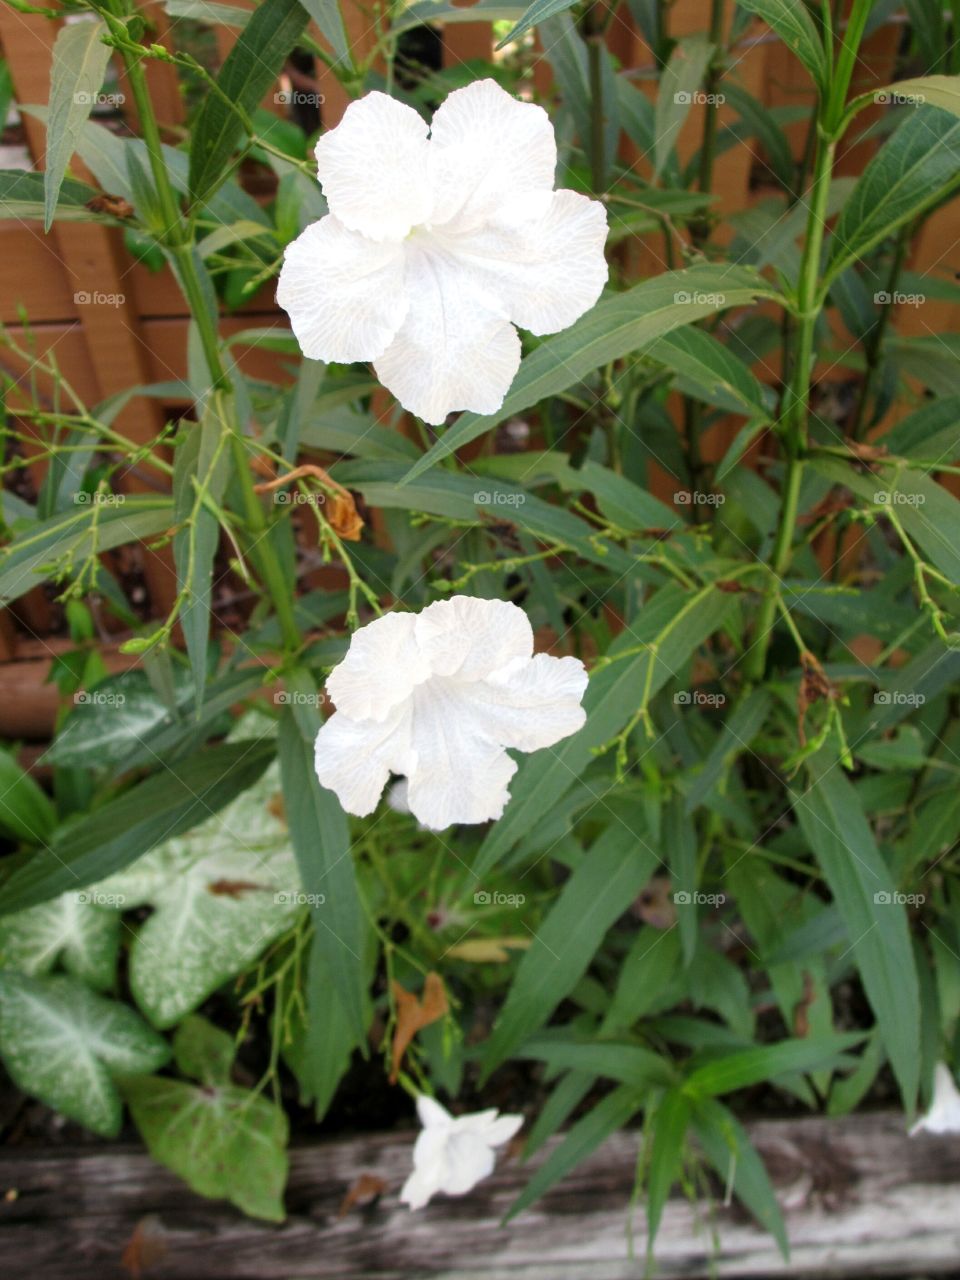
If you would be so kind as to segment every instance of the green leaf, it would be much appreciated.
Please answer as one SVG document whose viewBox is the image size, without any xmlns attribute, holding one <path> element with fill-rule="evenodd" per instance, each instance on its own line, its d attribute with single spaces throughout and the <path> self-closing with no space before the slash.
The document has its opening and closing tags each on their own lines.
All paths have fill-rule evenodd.
<svg viewBox="0 0 960 1280">
<path fill-rule="evenodd" d="M 0 831 L 20 841 L 31 844 L 40 844 L 50 836 L 56 824 L 56 812 L 47 795 L 33 778 L 17 762 L 9 751 L 0 749 Z"/>
<path fill-rule="evenodd" d="M 602 1077 L 643 1090 L 656 1086 L 669 1085 L 676 1077 L 666 1059 L 638 1045 L 623 1041 L 578 1041 L 563 1040 L 549 1034 L 526 1041 L 515 1056 L 545 1061 L 551 1068 Z"/>
<path fill-rule="evenodd" d="M 880 435 L 876 442 L 885 446 L 891 454 L 918 460 L 926 460 L 934 464 L 960 456 L 960 440 L 958 436 L 958 423 L 960 419 L 960 396 L 947 396 L 927 403 L 895 424 L 890 430 Z"/>
<path fill-rule="evenodd" d="M 213 393 L 206 404 L 200 424 L 186 423 L 176 451 L 173 486 L 175 520 L 182 526 L 174 536 L 173 551 L 179 589 L 187 594 L 180 608 L 179 617 L 193 673 L 196 705 L 198 713 L 202 706 L 207 675 L 207 656 L 210 628 L 211 593 L 214 559 L 219 545 L 220 525 L 216 514 L 204 504 L 201 494 L 219 505 L 230 474 L 231 455 L 227 445 L 231 430 L 229 411 L 226 399 L 221 393 Z"/>
<path fill-rule="evenodd" d="M 879 851 L 855 791 L 838 765 L 823 752 L 810 762 L 810 785 L 804 794 L 795 795 L 795 810 L 802 832 L 817 857 L 847 929 L 865 992 L 877 1019 L 883 1041 L 908 1113 L 914 1109 L 918 1087 L 919 991 L 905 907 L 896 899 L 894 880 Z"/>
<path fill-rule="evenodd" d="M 101 90 L 111 50 L 101 40 L 107 33 L 107 26 L 98 18 L 84 16 L 83 20 L 64 25 L 60 28 L 53 49 L 49 111 L 48 141 L 44 172 L 44 230 L 49 232 L 57 205 L 61 186 L 70 160 L 76 148 L 77 135 L 89 116 L 96 96 Z"/>
<path fill-rule="evenodd" d="M 91 894 L 81 891 L 65 894 L 52 901 L 0 918 L 0 968 L 12 969 L 33 976 L 49 972 L 60 959 L 65 969 L 96 989 L 107 989 L 114 985 L 120 940 L 120 918 L 116 911 L 99 906 Z"/>
<path fill-rule="evenodd" d="M 224 983 L 251 965 L 271 942 L 288 930 L 301 910 L 300 882 L 280 804 L 279 769 L 276 763 L 251 782 L 229 804 L 182 837 L 166 841 L 128 869 L 97 884 L 92 892 L 102 898 L 118 898 L 123 910 L 147 906 L 154 908 L 131 942 L 130 985 L 138 1004 L 156 1026 L 171 1026 Z M 256 731 L 262 722 L 258 713 L 249 713 L 235 726 L 234 737 Z M 233 749 L 251 750 L 274 744 L 242 739 L 231 744 Z"/>
<path fill-rule="evenodd" d="M 519 0 L 511 4 L 502 0 L 477 0 L 476 4 L 465 6 L 458 4 L 447 3 L 443 0 L 416 0 L 413 4 L 400 9 L 390 23 L 390 31 L 396 35 L 413 28 L 425 25 L 485 21 L 483 22 L 515 21 L 523 15 L 526 5 Z"/>
<path fill-rule="evenodd" d="M 49 577 L 53 566 L 65 572 L 71 565 L 77 568 L 87 559 L 126 543 L 143 541 L 168 529 L 172 516 L 172 501 L 166 496 L 117 495 L 122 501 L 105 504 L 80 501 L 82 494 L 75 495 L 76 509 L 37 523 L 27 532 L 21 533 L 11 545 L 0 548 L 0 604 L 8 604 Z"/>
<path fill-rule="evenodd" d="M 694 1130 L 706 1157 L 724 1183 L 732 1186 L 737 1196 L 765 1230 L 775 1238 L 785 1261 L 789 1261 L 790 1253 L 785 1224 L 776 1196 L 765 1167 L 745 1131 L 731 1112 L 714 1099 L 699 1099 L 695 1105 L 692 1120 Z"/>
<path fill-rule="evenodd" d="M 226 1199 L 250 1216 L 278 1223 L 284 1219 L 283 1195 L 288 1169 L 287 1153 L 288 1125 L 284 1109 L 275 1103 L 230 1083 L 198 1086 L 167 1078 L 156 1076 L 122 1081 L 122 1090 L 138 1128 L 153 1158 L 177 1174 L 198 1194 L 215 1199 Z"/>
<path fill-rule="evenodd" d="M 550 18 L 571 8 L 576 4 L 578 0 L 535 0 L 524 12 L 520 19 L 507 35 L 500 40 L 495 47 L 499 50 L 516 40 L 519 36 L 532 27 Z"/>
<path fill-rule="evenodd" d="M 615 642 L 607 656 L 613 658 L 621 650 L 638 648 L 642 651 L 610 662 L 592 675 L 583 701 L 588 720 L 583 728 L 553 749 L 524 758 L 511 784 L 512 798 L 482 844 L 473 868 L 476 875 L 483 878 L 521 837 L 538 825 L 594 758 L 594 750 L 617 736 L 638 710 L 638 691 L 644 691 L 648 700 L 672 678 L 694 650 L 709 635 L 723 627 L 735 609 L 730 595 L 709 587 L 693 593 L 673 584 L 658 591 L 645 605 L 628 632 Z"/>
<path fill-rule="evenodd" d="M 931 206 L 960 181 L 956 160 L 957 148 L 960 141 L 960 121 L 951 113 L 932 107 L 921 107 L 911 114 L 869 162 L 840 214 L 831 241 L 825 284 L 861 257 L 900 226 Z"/>
<path fill-rule="evenodd" d="M 654 177 L 661 174 L 671 154 L 677 137 L 693 103 L 695 91 L 699 89 L 715 51 L 715 46 L 700 33 L 677 39 L 667 65 L 661 74 L 655 110 Z"/>
<path fill-rule="evenodd" d="M 525 1039 L 538 1029 L 584 974 L 607 931 L 648 880 L 660 858 L 627 829 L 618 824 L 608 829 L 593 845 L 573 873 L 521 959 L 517 974 L 486 1046 L 484 1075 L 513 1053 Z"/>
<path fill-rule="evenodd" d="M 45 217 L 45 175 L 41 172 L 17 170 L 0 170 L 0 219 L 15 219 L 21 222 Z M 116 222 L 110 215 L 92 212 L 86 205 L 100 194 L 96 189 L 73 179 L 62 179 L 54 215 L 57 220 Z"/>
<path fill-rule="evenodd" d="M 279 74 L 307 24 L 308 13 L 298 0 L 264 0 L 254 12 L 225 61 L 216 81 L 224 96 L 247 114 L 254 112 L 267 90 Z M 217 94 L 207 94 L 194 126 L 190 154 L 189 191 L 194 204 L 204 200 L 218 184 L 245 130 L 241 117 Z"/>
<path fill-rule="evenodd" d="M 602 365 L 638 351 L 642 352 L 669 331 L 725 309 L 750 303 L 757 298 L 778 296 L 760 276 L 747 268 L 704 263 L 684 270 L 665 273 L 618 294 L 608 295 L 570 328 L 547 339 L 524 359 L 502 407 L 494 415 L 463 414 L 416 464 L 406 478 L 408 482 L 483 433 L 546 398 L 569 389 Z"/>
<path fill-rule="evenodd" d="M 657 340 L 646 350 L 646 355 L 679 375 L 680 389 L 718 407 L 766 422 L 770 421 L 770 408 L 763 387 L 745 364 L 710 334 L 700 329 L 685 326 Z"/>
<path fill-rule="evenodd" d="M 908 101 L 915 105 L 930 105 L 950 112 L 960 117 L 960 76 L 932 75 L 895 82 L 874 93 L 875 100 L 882 102 L 897 102 Z"/>
<path fill-rule="evenodd" d="M 272 742 L 229 744 L 201 751 L 167 768 L 57 832 L 49 848 L 37 853 L 14 871 L 5 884 L 0 915 L 32 906 L 70 890 L 78 890 L 115 873 L 164 840 L 180 835 L 225 805 L 261 775 L 275 752 Z"/>
<path fill-rule="evenodd" d="M 319 29 L 321 34 L 331 47 L 336 63 L 345 63 L 349 66 L 351 61 L 349 42 L 345 29 L 342 14 L 338 0 L 301 0 L 302 5 Z"/>
<path fill-rule="evenodd" d="M 103 1136 L 115 1137 L 121 1128 L 122 1104 L 113 1077 L 154 1071 L 168 1061 L 169 1049 L 165 1041 L 147 1026 L 131 1008 L 93 994 L 83 983 L 67 977 L 36 978 L 0 971 L 0 1055 L 12 1080 L 25 1092 Z"/>
<path fill-rule="evenodd" d="M 820 35 L 803 0 L 739 0 L 740 7 L 759 16 L 775 31 L 809 71 L 816 85 L 822 90 L 827 84 L 829 77 L 827 58 Z"/>
<path fill-rule="evenodd" d="M 178 1027 L 172 1044 L 176 1066 L 181 1073 L 196 1080 L 205 1085 L 216 1085 L 229 1081 L 232 1067 L 236 1053 L 236 1044 L 230 1035 L 199 1015 L 189 1015 Z"/>
<path fill-rule="evenodd" d="M 363 956 L 366 931 L 358 892 L 348 822 L 336 795 L 319 785 L 313 763 L 313 741 L 319 716 L 312 716 L 308 736 L 301 731 L 292 706 L 286 706 L 281 721 L 279 735 L 280 770 L 290 835 L 304 889 L 311 901 L 311 916 L 315 925 L 315 943 L 333 980 L 333 989 L 348 1018 L 353 1038 L 358 1044 L 365 1042 L 367 1018 Z M 316 688 L 305 673 L 296 673 L 288 682 L 290 689 L 308 694 Z"/>
<path fill-rule="evenodd" d="M 541 1196 L 614 1133 L 626 1126 L 643 1104 L 635 1089 L 622 1085 L 606 1096 L 568 1131 L 561 1143 L 537 1171 L 505 1216 L 505 1221 L 517 1215 Z"/>
<path fill-rule="evenodd" d="M 696 896 L 698 886 L 697 863 L 697 833 L 693 822 L 683 805 L 683 797 L 675 794 L 667 805 L 664 816 L 663 837 L 672 878 L 673 894 L 681 940 L 684 966 L 689 966 L 696 952 L 698 939 L 698 914 Z"/>
<path fill-rule="evenodd" d="M 710 1096 L 728 1093 L 765 1081 L 775 1081 L 778 1077 L 798 1072 L 807 1072 L 825 1066 L 865 1038 L 865 1032 L 785 1040 L 774 1044 L 758 1046 L 725 1055 L 693 1070 L 684 1083 L 684 1089 L 693 1096 Z"/>
<path fill-rule="evenodd" d="M 717 782 L 730 768 L 741 751 L 746 751 L 766 720 L 772 701 L 769 692 L 756 688 L 737 704 L 724 724 L 700 771 L 694 775 L 692 783 L 686 791 L 685 812 L 689 814 L 706 801 Z"/>
<path fill-rule="evenodd" d="M 245 27 L 251 18 L 253 11 L 226 4 L 219 3 L 214 0 L 166 0 L 165 9 L 170 16 L 178 18 L 186 17 L 211 25 L 224 25 L 239 28 Z"/>
<path fill-rule="evenodd" d="M 652 1256 L 653 1247 L 660 1223 L 663 1209 L 672 1187 L 681 1174 L 684 1147 L 692 1109 L 691 1099 L 681 1088 L 674 1088 L 665 1093 L 652 1119 L 652 1135 L 647 1185 L 648 1256 Z"/>
</svg>

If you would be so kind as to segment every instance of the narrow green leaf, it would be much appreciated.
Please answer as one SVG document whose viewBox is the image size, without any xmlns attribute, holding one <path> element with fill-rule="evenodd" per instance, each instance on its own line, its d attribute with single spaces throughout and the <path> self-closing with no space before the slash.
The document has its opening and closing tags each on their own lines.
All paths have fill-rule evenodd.
<svg viewBox="0 0 960 1280">
<path fill-rule="evenodd" d="M 7 750 L 0 749 L 0 830 L 18 840 L 31 844 L 40 844 L 48 838 L 56 825 L 56 814 L 52 803 L 39 785 L 17 762 Z"/>
<path fill-rule="evenodd" d="M 647 1179 L 648 1258 L 652 1254 L 664 1207 L 672 1187 L 679 1177 L 682 1167 L 684 1148 L 692 1110 L 691 1099 L 681 1088 L 674 1088 L 665 1093 L 652 1119 L 652 1138 Z"/>
<path fill-rule="evenodd" d="M 659 860 L 655 852 L 638 840 L 633 833 L 618 824 L 608 829 L 592 846 L 563 889 L 523 956 L 501 1013 L 485 1048 L 484 1075 L 513 1053 L 523 1041 L 544 1024 L 558 1004 L 584 974 L 607 931 L 648 880 Z"/>
<path fill-rule="evenodd" d="M 17 170 L 1 170 L 0 175 L 0 219 L 14 219 L 21 221 L 44 218 L 45 214 L 45 174 L 40 172 Z M 86 206 L 100 194 L 96 189 L 73 179 L 63 179 L 53 217 L 58 220 L 116 222 L 110 215 L 94 212 Z"/>
<path fill-rule="evenodd" d="M 672 876 L 673 896 L 681 939 L 684 966 L 689 966 L 696 952 L 698 939 L 697 878 L 697 832 L 688 811 L 684 809 L 683 798 L 676 794 L 667 805 L 664 817 L 663 841 Z"/>
<path fill-rule="evenodd" d="M 655 110 L 654 176 L 659 176 L 667 163 L 678 135 L 687 117 L 715 51 L 715 46 L 700 33 L 678 39 L 674 46 L 668 64 L 661 74 Z"/>
<path fill-rule="evenodd" d="M 763 689 L 755 689 L 737 704 L 725 722 L 699 773 L 694 776 L 692 784 L 686 792 L 685 811 L 690 814 L 707 799 L 714 786 L 740 753 L 749 749 L 750 744 L 765 722 L 771 705 L 771 695 Z"/>
<path fill-rule="evenodd" d="M 787 1040 L 731 1053 L 693 1070 L 685 1082 L 684 1088 L 689 1094 L 710 1096 L 728 1093 L 788 1074 L 811 1071 L 826 1065 L 866 1038 L 864 1033 L 857 1033 Z"/>
<path fill-rule="evenodd" d="M 606 363 L 646 349 L 667 332 L 727 308 L 747 304 L 760 297 L 778 297 L 769 284 L 751 270 L 737 266 L 705 263 L 679 271 L 665 273 L 618 294 L 608 295 L 568 330 L 549 338 L 525 358 L 501 409 L 492 415 L 463 414 L 409 472 L 406 481 L 410 482 L 443 458 L 510 417 L 574 385 Z"/>
<path fill-rule="evenodd" d="M 570 1129 L 562 1142 L 537 1171 L 505 1216 L 505 1221 L 511 1219 L 539 1198 L 614 1133 L 626 1126 L 643 1104 L 636 1091 L 628 1086 L 621 1086 L 606 1096 Z"/>
<path fill-rule="evenodd" d="M 535 0 L 524 12 L 520 19 L 507 35 L 498 42 L 495 49 L 500 50 L 517 39 L 523 33 L 535 25 L 571 8 L 576 4 L 578 0 Z"/>
<path fill-rule="evenodd" d="M 669 1085 L 676 1077 L 668 1061 L 652 1051 L 628 1042 L 595 1040 L 583 1041 L 564 1040 L 548 1034 L 525 1041 L 515 1056 L 543 1061 L 553 1068 L 606 1078 L 642 1091 L 651 1087 Z"/>
<path fill-rule="evenodd" d="M 84 16 L 84 20 L 66 24 L 60 28 L 53 49 L 49 111 L 48 141 L 44 173 L 44 229 L 48 232 L 53 221 L 61 186 L 70 160 L 76 148 L 77 135 L 88 117 L 102 86 L 111 50 L 101 40 L 107 33 L 107 26 L 98 18 Z"/>
<path fill-rule="evenodd" d="M 680 389 L 718 407 L 766 421 L 770 419 L 769 397 L 747 366 L 709 333 L 693 327 L 683 327 L 657 340 L 645 352 L 649 358 L 661 363 L 679 375 Z"/>
<path fill-rule="evenodd" d="M 325 40 L 329 43 L 334 55 L 335 62 L 350 64 L 350 48 L 340 7 L 339 0 L 300 0 L 310 17 L 316 24 Z"/>
<path fill-rule="evenodd" d="M 823 90 L 828 80 L 827 58 L 820 35 L 803 0 L 739 0 L 740 6 L 762 18 L 780 37 L 809 71 L 816 85 Z"/>
<path fill-rule="evenodd" d="M 694 1130 L 707 1158 L 723 1182 L 732 1186 L 737 1196 L 765 1230 L 775 1238 L 785 1261 L 789 1261 L 790 1253 L 785 1224 L 773 1187 L 763 1163 L 746 1133 L 733 1114 L 716 1100 L 704 1098 L 696 1103 L 692 1119 Z"/>
<path fill-rule="evenodd" d="M 890 1063 L 899 1084 L 906 1110 L 911 1113 L 916 1103 L 919 1068 L 917 1051 L 920 1035 L 920 997 L 905 907 L 896 899 L 896 886 L 874 839 L 856 793 L 838 765 L 824 751 L 810 763 L 810 785 L 807 791 L 794 797 L 796 815 L 805 838 L 816 855 L 847 928 L 863 985 L 878 1023 Z"/>
<path fill-rule="evenodd" d="M 318 784 L 313 763 L 313 735 L 305 738 L 291 706 L 286 706 L 282 715 L 279 734 L 279 752 L 285 808 L 292 842 L 315 928 L 315 942 L 333 979 L 333 988 L 349 1020 L 355 1042 L 364 1042 L 367 1019 L 363 955 L 365 930 L 357 886 L 347 819 L 336 797 Z M 290 688 L 309 695 L 313 683 L 304 675 L 289 682 Z"/>
<path fill-rule="evenodd" d="M 308 13 L 298 0 L 263 0 L 247 23 L 217 77 L 217 83 L 224 96 L 248 114 L 255 111 L 267 90 L 276 78 L 307 24 Z M 242 118 L 217 94 L 207 94 L 194 126 L 190 154 L 189 190 L 193 203 L 201 202 L 218 183 L 240 140 L 243 130 Z"/>
<path fill-rule="evenodd" d="M 960 76 L 932 75 L 894 82 L 873 95 L 878 102 L 901 103 L 905 102 L 915 105 L 930 105 L 950 112 L 960 117 Z"/>
</svg>

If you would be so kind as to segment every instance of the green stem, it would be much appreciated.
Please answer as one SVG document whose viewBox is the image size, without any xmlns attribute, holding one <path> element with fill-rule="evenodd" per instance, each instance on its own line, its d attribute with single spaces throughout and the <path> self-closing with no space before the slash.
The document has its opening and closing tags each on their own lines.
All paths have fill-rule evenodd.
<svg viewBox="0 0 960 1280">
<path fill-rule="evenodd" d="M 893 308 L 893 302 L 914 228 L 908 224 L 904 224 L 898 233 L 893 257 L 886 284 L 887 303 L 883 305 L 876 321 L 869 333 L 865 346 L 866 369 L 849 434 L 855 439 L 859 439 L 864 426 L 868 404 L 871 398 L 879 364 L 883 341 Z"/>
<path fill-rule="evenodd" d="M 606 176 L 605 137 L 605 113 L 603 83 L 604 36 L 606 28 L 603 13 L 603 3 L 594 3 L 584 17 L 583 31 L 587 47 L 589 87 L 591 102 L 591 138 L 590 142 L 591 182 L 594 193 L 599 195 L 604 191 Z"/>
<path fill-rule="evenodd" d="M 715 100 L 722 75 L 722 69 L 718 64 L 723 34 L 724 0 L 712 0 L 709 39 L 715 48 L 704 82 L 704 90 L 707 97 L 702 141 L 700 151 L 698 177 L 698 190 L 703 193 L 709 193 L 712 189 L 712 179 L 715 155 L 719 108 Z M 710 226 L 709 220 L 705 218 L 691 225 L 691 233 L 698 244 L 708 237 Z"/>
</svg>

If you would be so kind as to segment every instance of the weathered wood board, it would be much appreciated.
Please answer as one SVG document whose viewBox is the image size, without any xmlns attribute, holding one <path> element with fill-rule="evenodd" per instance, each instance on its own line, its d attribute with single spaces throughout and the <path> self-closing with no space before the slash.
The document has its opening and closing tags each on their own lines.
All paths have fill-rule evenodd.
<svg viewBox="0 0 960 1280">
<path fill-rule="evenodd" d="M 8 1280 L 129 1280 L 132 1254 L 139 1255 L 143 1280 L 420 1280 L 631 1280 L 644 1275 L 645 1238 L 641 1208 L 636 1217 L 632 1259 L 628 1251 L 628 1207 L 636 1156 L 636 1136 L 620 1133 L 534 1207 L 503 1227 L 497 1223 L 529 1175 L 518 1161 L 503 1162 L 495 1175 L 462 1200 L 439 1199 L 416 1215 L 399 1204 L 397 1193 L 409 1169 L 412 1135 L 391 1133 L 294 1150 L 285 1225 L 253 1223 L 225 1204 L 203 1201 L 141 1153 L 127 1148 L 0 1154 L 0 1274 Z M 771 1241 L 736 1207 L 670 1201 L 657 1245 L 658 1277 L 923 1276 L 960 1272 L 960 1138 L 907 1137 L 901 1115 L 875 1114 L 834 1120 L 818 1118 L 753 1123 L 750 1131 L 767 1163 L 786 1216 L 794 1252 L 786 1265 Z M 377 1203 L 338 1216 L 345 1192 L 363 1172 L 383 1178 L 388 1188 Z M 136 1230 L 140 1247 L 121 1257 Z"/>
</svg>

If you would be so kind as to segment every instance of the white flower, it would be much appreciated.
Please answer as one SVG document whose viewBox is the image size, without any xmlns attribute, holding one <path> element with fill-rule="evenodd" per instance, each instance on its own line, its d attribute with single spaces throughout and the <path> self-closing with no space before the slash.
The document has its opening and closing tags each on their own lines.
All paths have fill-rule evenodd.
<svg viewBox="0 0 960 1280">
<path fill-rule="evenodd" d="M 419 614 L 391 612 L 354 632 L 346 657 L 332 672 L 325 686 L 337 709 L 321 728 L 316 739 L 316 771 L 321 784 L 335 792 L 347 812 L 363 817 L 374 810 L 391 773 L 406 775 L 408 808 L 421 823 L 438 831 L 454 823 L 478 823 L 499 817 L 509 797 L 508 784 L 517 767 L 504 748 L 529 752 L 550 746 L 580 729 L 586 718 L 580 703 L 588 678 L 580 659 L 533 654 L 533 631 L 524 611 L 512 603 L 459 595 L 430 605 Z"/>
<path fill-rule="evenodd" d="M 456 1196 L 466 1194 L 493 1171 L 495 1160 L 493 1148 L 505 1143 L 516 1134 L 524 1121 L 521 1115 L 498 1115 L 496 1108 L 455 1118 L 438 1103 L 424 1094 L 417 1098 L 418 1115 L 424 1128 L 415 1143 L 413 1153 L 414 1169 L 401 1190 L 400 1199 L 412 1209 L 422 1208 L 439 1191 Z"/>
<path fill-rule="evenodd" d="M 316 149 L 319 177 L 331 212 L 287 246 L 277 294 L 306 357 L 331 362 L 373 361 L 378 376 L 407 410 L 436 425 L 455 409 L 490 414 L 499 408 L 519 366 L 520 344 L 514 323 L 539 335 L 564 330 L 597 301 L 608 274 L 603 252 L 607 228 L 603 205 L 569 190 L 553 191 L 557 155 L 553 127 L 541 107 L 516 100 L 488 78 L 451 93 L 435 114 L 430 129 L 413 109 L 377 91 L 349 105 L 339 126 L 321 136 Z"/>
<path fill-rule="evenodd" d="M 946 1064 L 940 1062 L 935 1067 L 933 1097 L 927 1113 L 919 1119 L 909 1132 L 911 1136 L 923 1130 L 935 1134 L 960 1133 L 960 1095 L 952 1074 Z"/>
</svg>

